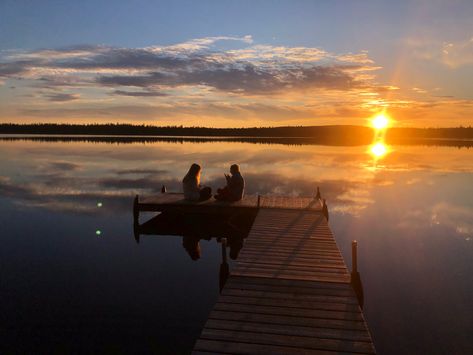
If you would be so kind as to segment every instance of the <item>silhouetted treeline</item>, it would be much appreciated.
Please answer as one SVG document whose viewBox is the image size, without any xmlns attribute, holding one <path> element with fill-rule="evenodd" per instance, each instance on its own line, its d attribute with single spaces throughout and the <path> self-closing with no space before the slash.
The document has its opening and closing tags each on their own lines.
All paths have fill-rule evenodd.
<svg viewBox="0 0 473 355">
<path fill-rule="evenodd" d="M 345 145 L 368 144 L 373 140 L 374 130 L 368 127 L 348 125 L 328 126 L 292 126 L 270 127 L 232 128 L 218 128 L 171 126 L 162 127 L 146 125 L 116 124 L 87 124 L 83 125 L 75 124 L 0 124 L 0 134 L 30 134 L 53 135 L 93 135 L 116 136 L 160 136 L 215 137 L 262 137 L 273 138 L 277 137 L 286 138 L 309 138 L 321 144 L 327 143 Z M 416 139 L 468 139 L 473 138 L 473 127 L 459 127 L 457 128 L 392 128 L 387 131 L 386 142 L 395 142 Z"/>
<path fill-rule="evenodd" d="M 24 141 L 47 142 L 60 142 L 64 143 L 73 142 L 81 142 L 101 144 L 103 143 L 114 144 L 152 143 L 161 142 L 181 144 L 189 143 L 229 142 L 260 144 L 271 145 L 288 145 L 292 146 L 313 145 L 338 146 L 354 146 L 365 145 L 368 143 L 355 143 L 349 144 L 338 140 L 335 142 L 323 141 L 308 137 L 181 137 L 163 136 L 159 137 L 145 136 L 120 136 L 66 135 L 23 135 L 19 136 L 0 136 L 0 141 Z M 394 144 L 418 146 L 444 146 L 471 149 L 473 146 L 473 140 L 459 139 L 438 139 L 412 138 L 403 140 L 399 142 L 390 142 Z"/>
<path fill-rule="evenodd" d="M 446 128 L 391 128 L 387 130 L 385 139 L 388 141 L 395 141 L 415 139 L 430 139 L 434 138 L 439 139 L 473 139 L 473 127 L 468 127 Z"/>
</svg>

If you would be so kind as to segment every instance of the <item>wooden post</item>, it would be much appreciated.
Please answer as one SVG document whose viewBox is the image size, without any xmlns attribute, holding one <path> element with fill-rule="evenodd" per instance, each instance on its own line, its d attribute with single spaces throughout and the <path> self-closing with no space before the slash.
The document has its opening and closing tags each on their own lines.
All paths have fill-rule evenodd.
<svg viewBox="0 0 473 355">
<path fill-rule="evenodd" d="M 322 213 L 323 213 L 326 218 L 327 222 L 329 220 L 329 216 L 328 209 L 326 202 L 326 199 L 323 199 Z"/>
<path fill-rule="evenodd" d="M 227 260 L 227 255 L 226 250 L 227 240 L 226 238 L 222 238 L 221 240 L 222 260 L 219 271 L 219 287 L 220 293 L 221 293 L 229 276 L 229 266 Z"/>
<path fill-rule="evenodd" d="M 319 187 L 317 187 L 316 198 L 317 199 L 321 199 L 321 196 Z"/>
<path fill-rule="evenodd" d="M 261 197 L 258 193 L 257 204 L 257 208 L 260 208 L 260 199 Z"/>
<path fill-rule="evenodd" d="M 352 242 L 352 273 L 356 273 L 358 272 L 357 267 L 357 242 L 358 241 L 354 240 Z"/>
<path fill-rule="evenodd" d="M 139 207 L 139 197 L 137 194 L 134 199 L 133 206 L 133 210 L 134 224 L 139 224 L 139 212 L 140 214 Z"/>
<path fill-rule="evenodd" d="M 352 244 L 352 267 L 351 278 L 350 282 L 355 293 L 359 304 L 361 309 L 363 309 L 364 301 L 364 294 L 363 287 L 360 274 L 359 274 L 357 266 L 357 241 L 353 239 Z"/>
<path fill-rule="evenodd" d="M 162 193 L 166 193 L 167 191 L 166 187 L 164 186 L 166 185 L 162 185 L 161 192 Z"/>
<path fill-rule="evenodd" d="M 137 244 L 141 243 L 140 242 L 140 228 L 139 224 L 135 223 L 134 224 L 133 230 L 134 232 L 134 237 Z"/>
<path fill-rule="evenodd" d="M 221 241 L 222 260 L 222 263 L 226 263 L 227 261 L 226 247 L 227 245 L 227 238 L 222 238 Z"/>
<path fill-rule="evenodd" d="M 133 206 L 133 226 L 134 236 L 137 243 L 139 243 L 140 239 L 139 226 L 140 228 L 139 221 L 139 212 L 140 214 L 139 205 L 139 197 L 137 194 L 134 199 Z"/>
</svg>

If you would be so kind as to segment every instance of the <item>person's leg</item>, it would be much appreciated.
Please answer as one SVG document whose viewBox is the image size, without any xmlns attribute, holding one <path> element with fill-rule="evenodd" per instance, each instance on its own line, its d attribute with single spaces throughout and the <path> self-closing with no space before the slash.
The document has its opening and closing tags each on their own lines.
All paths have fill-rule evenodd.
<svg viewBox="0 0 473 355">
<path fill-rule="evenodd" d="M 228 190 L 227 187 L 223 187 L 225 188 L 218 188 L 217 190 L 217 194 L 215 195 L 214 196 L 215 199 L 220 201 L 225 199 L 226 191 Z"/>
<path fill-rule="evenodd" d="M 199 201 L 203 201 L 207 200 L 212 196 L 211 193 L 211 188 L 209 187 L 205 187 L 200 190 L 200 196 Z"/>
<path fill-rule="evenodd" d="M 230 201 L 232 200 L 232 196 L 229 189 L 227 188 L 226 188 L 222 190 L 220 194 L 219 192 L 218 198 L 216 195 L 215 198 L 221 201 Z"/>
</svg>

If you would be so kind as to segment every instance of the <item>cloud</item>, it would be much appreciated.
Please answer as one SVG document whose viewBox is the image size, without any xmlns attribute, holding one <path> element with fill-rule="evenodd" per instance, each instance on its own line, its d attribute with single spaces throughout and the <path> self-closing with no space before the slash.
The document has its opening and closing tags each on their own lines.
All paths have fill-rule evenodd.
<svg viewBox="0 0 473 355">
<path fill-rule="evenodd" d="M 242 37 L 211 37 L 193 40 L 171 46 L 136 48 L 120 48 L 101 46 L 83 46 L 15 53 L 7 55 L 0 63 L 0 77 L 31 79 L 43 86 L 67 84 L 82 82 L 88 85 L 94 83 L 98 86 L 115 87 L 125 86 L 149 88 L 157 87 L 204 86 L 224 92 L 237 93 L 252 93 L 264 95 L 291 90 L 315 88 L 346 90 L 366 85 L 358 73 L 377 69 L 368 57 L 366 52 L 356 54 L 348 53 L 336 55 L 317 48 L 252 45 L 251 35 Z M 248 48 L 228 50 L 213 48 L 218 41 L 239 41 Z M 128 96 L 153 96 L 150 94 L 138 94 L 132 93 Z M 123 90 L 116 89 L 115 93 L 126 94 Z"/>
<path fill-rule="evenodd" d="M 456 68 L 459 67 L 473 64 L 473 37 L 469 38 L 471 39 L 455 42 L 443 43 L 442 50 L 442 54 L 441 59 L 444 64 L 452 68 Z"/>
<path fill-rule="evenodd" d="M 8 104 L 8 112 L 24 120 L 40 117 L 45 120 L 72 119 L 82 122 L 93 120 L 109 121 L 113 118 L 122 121 L 145 120 L 149 122 L 158 119 L 164 124 L 196 124 L 196 119 L 215 118 L 211 126 L 238 125 L 229 119 L 244 121 L 251 119 L 257 125 L 272 122 L 295 124 L 296 120 L 318 118 L 328 123 L 335 117 L 342 119 L 365 116 L 379 107 L 383 95 L 390 94 L 392 88 L 375 83 L 375 73 L 379 68 L 364 50 L 358 53 L 331 53 L 321 48 L 277 46 L 253 43 L 252 36 L 235 37 L 221 36 L 196 39 L 168 46 L 152 46 L 140 48 L 129 48 L 89 45 L 31 51 L 9 51 L 0 53 L 0 80 L 19 87 L 15 92 L 17 99 Z M 367 93 L 376 95 L 378 100 L 362 95 Z M 50 102 L 62 103 L 51 107 Z M 80 90 L 80 95 L 71 93 Z"/>
<path fill-rule="evenodd" d="M 60 93 L 52 93 L 44 95 L 49 101 L 58 102 L 62 102 L 71 101 L 79 99 L 80 95 L 76 94 Z"/>
<path fill-rule="evenodd" d="M 80 164 L 63 161 L 53 161 L 48 164 L 47 170 L 64 171 L 70 171 L 79 169 L 81 166 Z"/>
<path fill-rule="evenodd" d="M 346 117 L 364 117 L 365 111 L 354 107 L 349 103 L 334 103 L 330 105 L 294 105 L 276 102 L 266 103 L 255 101 L 245 103 L 223 102 L 204 102 L 188 102 L 168 104 L 126 105 L 113 105 L 105 106 L 100 109 L 87 107 L 73 108 L 66 107 L 54 108 L 26 108 L 21 110 L 21 114 L 26 117 L 70 117 L 79 118 L 112 117 L 117 120 L 133 120 L 154 119 L 171 120 L 175 118 L 185 119 L 190 117 L 215 118 L 234 120 L 247 120 L 251 119 L 270 120 L 277 122 L 285 122 L 289 120 L 307 120 L 317 117 L 331 118 L 341 116 Z"/>
<path fill-rule="evenodd" d="M 430 40 L 411 38 L 407 40 L 407 44 L 413 51 L 414 56 L 423 60 L 434 61 L 442 64 L 452 69 L 454 69 L 465 66 L 473 65 L 473 37 L 469 37 L 471 38 L 454 41 L 443 42 L 439 40 Z"/>
<path fill-rule="evenodd" d="M 118 175 L 152 175 L 150 174 L 158 175 L 162 175 L 170 172 L 166 170 L 154 169 L 123 169 L 121 170 L 117 170 L 116 173 Z"/>
<path fill-rule="evenodd" d="M 154 97 L 167 96 L 167 94 L 159 92 L 149 91 L 132 91 L 116 90 L 111 93 L 113 95 L 118 95 L 136 97 Z"/>
</svg>

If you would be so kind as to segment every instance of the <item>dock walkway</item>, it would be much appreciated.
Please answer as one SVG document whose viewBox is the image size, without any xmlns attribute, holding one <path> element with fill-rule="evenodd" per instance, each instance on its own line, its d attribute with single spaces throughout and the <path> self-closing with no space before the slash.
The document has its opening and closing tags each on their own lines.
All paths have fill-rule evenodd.
<svg viewBox="0 0 473 355">
<path fill-rule="evenodd" d="M 325 204 L 320 199 L 281 197 L 248 197 L 234 207 L 241 208 L 259 208 L 258 212 L 242 250 L 214 308 L 210 314 L 203 330 L 194 347 L 193 354 L 325 354 L 342 353 L 375 354 L 374 346 L 355 294 L 350 284 L 350 276 L 323 211 Z M 154 197 L 153 205 L 149 204 L 152 199 L 135 200 L 135 210 L 164 210 L 171 208 L 195 209 L 195 204 L 180 202 L 183 196 L 162 197 L 163 204 L 159 205 L 160 196 Z M 199 210 L 203 211 L 219 203 L 213 201 L 202 204 Z M 229 210 L 233 204 L 227 205 Z"/>
</svg>

